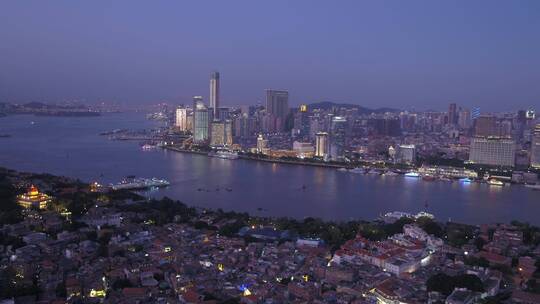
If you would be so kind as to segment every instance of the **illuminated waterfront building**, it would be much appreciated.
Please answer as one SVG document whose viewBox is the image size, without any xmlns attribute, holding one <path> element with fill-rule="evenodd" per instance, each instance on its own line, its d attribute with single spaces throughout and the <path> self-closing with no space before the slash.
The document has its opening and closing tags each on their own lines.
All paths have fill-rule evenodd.
<svg viewBox="0 0 540 304">
<path fill-rule="evenodd" d="M 188 125 L 187 118 L 188 120 L 187 109 L 184 107 L 177 107 L 175 115 L 175 127 L 180 131 L 184 132 L 188 130 Z"/>
<path fill-rule="evenodd" d="M 213 146 L 223 146 L 225 141 L 224 136 L 225 132 L 224 123 L 217 121 L 215 121 L 211 123 L 211 128 L 210 145 Z"/>
<path fill-rule="evenodd" d="M 332 118 L 331 125 L 330 150 L 330 155 L 333 160 L 341 159 L 345 156 L 345 152 L 347 131 L 347 122 L 346 117 L 336 116 Z"/>
<path fill-rule="evenodd" d="M 262 134 L 259 134 L 257 138 L 257 149 L 256 149 L 258 153 L 265 153 L 268 149 L 268 140 L 264 139 Z"/>
<path fill-rule="evenodd" d="M 416 149 L 415 145 L 399 145 L 395 148 L 394 155 L 394 159 L 396 163 L 407 164 L 412 164 L 416 162 Z M 389 149 L 389 153 L 390 155 L 390 151 Z"/>
<path fill-rule="evenodd" d="M 531 147 L 531 166 L 535 168 L 540 168 L 540 124 L 537 124 L 535 128 L 532 136 Z"/>
<path fill-rule="evenodd" d="M 17 196 L 17 201 L 20 206 L 24 208 L 45 209 L 52 199 L 50 196 L 44 193 L 40 193 L 38 189 L 33 184 L 26 193 Z"/>
<path fill-rule="evenodd" d="M 511 139 L 495 137 L 476 137 L 471 140 L 469 161 L 475 164 L 499 166 L 504 166 L 513 167 L 515 163 L 515 142 Z"/>
<path fill-rule="evenodd" d="M 315 134 L 316 141 L 315 156 L 317 157 L 326 158 L 328 155 L 328 133 L 324 132 L 319 132 Z"/>
<path fill-rule="evenodd" d="M 294 141 L 293 144 L 293 151 L 297 152 L 296 153 L 296 156 L 300 158 L 312 157 L 314 154 L 314 148 L 312 144 L 307 142 L 302 142 Z"/>
<path fill-rule="evenodd" d="M 209 115 L 207 107 L 204 104 L 200 96 L 194 96 L 193 123 L 193 138 L 194 142 L 198 144 L 207 142 L 209 134 Z"/>
</svg>

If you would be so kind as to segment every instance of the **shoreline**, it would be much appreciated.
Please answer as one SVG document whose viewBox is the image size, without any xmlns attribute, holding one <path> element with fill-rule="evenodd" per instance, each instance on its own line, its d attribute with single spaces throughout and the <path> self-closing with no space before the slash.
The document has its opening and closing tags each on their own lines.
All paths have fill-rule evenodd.
<svg viewBox="0 0 540 304">
<path fill-rule="evenodd" d="M 260 161 L 270 163 L 275 163 L 292 165 L 309 166 L 321 167 L 332 168 L 352 168 L 351 166 L 339 165 L 335 164 L 317 163 L 294 161 L 285 160 L 272 158 L 262 158 L 252 157 L 245 155 L 238 155 L 239 160 L 240 159 L 254 161 Z M 195 154 L 208 156 L 208 152 L 202 151 L 197 151 L 189 150 L 168 146 L 161 147 L 164 149 L 182 153 Z"/>
</svg>

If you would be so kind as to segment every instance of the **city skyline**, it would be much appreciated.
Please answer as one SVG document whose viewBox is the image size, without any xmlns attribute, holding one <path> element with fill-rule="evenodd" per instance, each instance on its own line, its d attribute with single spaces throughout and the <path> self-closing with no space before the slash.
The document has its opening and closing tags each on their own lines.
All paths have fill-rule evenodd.
<svg viewBox="0 0 540 304">
<path fill-rule="evenodd" d="M 402 109 L 445 109 L 450 102 L 501 111 L 533 107 L 538 104 L 539 88 L 534 85 L 540 78 L 540 61 L 536 55 L 540 49 L 540 43 L 533 38 L 538 24 L 539 4 L 532 1 L 518 4 L 507 2 L 461 2 L 437 5 L 423 2 L 347 3 L 337 6 L 311 2 L 260 4 L 241 2 L 216 4 L 213 10 L 206 10 L 206 3 L 189 4 L 163 3 L 150 6 L 139 3 L 130 3 L 130 10 L 125 10 L 125 2 L 105 5 L 99 3 L 71 5 L 67 2 L 22 4 L 10 1 L 1 3 L 0 17 L 7 25 L 0 30 L 0 62 L 4 68 L 0 72 L 2 83 L 0 101 L 14 102 L 78 100 L 93 102 L 104 100 L 132 104 L 146 104 L 159 101 L 186 103 L 195 95 L 203 95 L 208 102 L 208 74 L 215 69 L 223 74 L 220 96 L 222 106 L 264 103 L 264 90 L 269 88 L 284 89 L 290 91 L 290 105 L 323 101 L 346 102 L 372 108 L 380 106 Z M 280 25 L 260 19 L 267 14 L 280 16 Z M 208 17 L 202 23 L 197 19 L 203 11 Z"/>
</svg>

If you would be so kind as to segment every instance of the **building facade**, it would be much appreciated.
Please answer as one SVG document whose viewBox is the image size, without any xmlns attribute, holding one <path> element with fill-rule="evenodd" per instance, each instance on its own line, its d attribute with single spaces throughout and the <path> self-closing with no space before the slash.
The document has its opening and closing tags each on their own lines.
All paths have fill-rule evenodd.
<svg viewBox="0 0 540 304">
<path fill-rule="evenodd" d="M 175 115 L 175 127 L 180 131 L 184 132 L 188 130 L 188 112 L 186 108 L 184 107 L 177 107 Z"/>
<path fill-rule="evenodd" d="M 540 124 L 537 124 L 533 132 L 531 144 L 531 167 L 536 168 L 540 169 Z"/>
<path fill-rule="evenodd" d="M 316 144 L 315 155 L 317 157 L 326 158 L 328 155 L 328 133 L 324 132 L 317 132 L 315 136 L 316 140 Z"/>
<path fill-rule="evenodd" d="M 209 116 L 208 109 L 202 101 L 202 98 L 197 97 L 194 98 L 193 126 L 193 139 L 194 143 L 201 144 L 207 142 L 209 137 Z"/>
<path fill-rule="evenodd" d="M 471 139 L 469 162 L 476 164 L 498 166 L 514 167 L 515 162 L 515 142 L 511 139 L 495 137 L 475 137 Z"/>
<path fill-rule="evenodd" d="M 266 110 L 269 115 L 274 119 L 284 122 L 289 112 L 288 97 L 288 91 L 278 90 L 266 90 Z"/>
<path fill-rule="evenodd" d="M 214 72 L 211 74 L 210 81 L 210 99 L 209 97 L 210 103 L 210 108 L 212 109 L 213 115 L 213 119 L 219 119 L 220 94 L 220 76 L 219 72 Z"/>
</svg>

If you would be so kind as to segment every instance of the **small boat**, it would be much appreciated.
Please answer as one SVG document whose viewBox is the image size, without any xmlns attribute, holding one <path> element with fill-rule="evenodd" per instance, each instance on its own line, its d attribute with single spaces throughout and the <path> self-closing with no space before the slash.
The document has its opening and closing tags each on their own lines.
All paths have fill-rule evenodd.
<svg viewBox="0 0 540 304">
<path fill-rule="evenodd" d="M 421 178 L 425 181 L 435 181 L 436 179 L 436 177 L 431 175 L 425 175 Z"/>
<path fill-rule="evenodd" d="M 540 191 L 540 184 L 526 184 L 525 187 L 527 188 L 531 188 L 529 189 Z"/>
<path fill-rule="evenodd" d="M 342 167 L 338 169 L 337 170 L 337 171 L 342 172 L 347 172 L 347 169 L 343 167 Z"/>
<path fill-rule="evenodd" d="M 420 177 L 419 173 L 412 171 L 405 174 L 406 177 L 416 178 Z"/>
<path fill-rule="evenodd" d="M 348 172 L 358 174 L 363 174 L 365 173 L 364 169 L 356 167 L 357 168 L 355 168 L 348 170 Z"/>
<path fill-rule="evenodd" d="M 396 172 L 392 171 L 387 171 L 382 175 L 387 176 L 395 176 L 400 175 Z"/>
<path fill-rule="evenodd" d="M 146 144 L 141 147 L 143 149 L 141 150 L 147 151 L 156 149 L 158 147 L 155 145 Z"/>
<path fill-rule="evenodd" d="M 486 182 L 490 185 L 495 186 L 502 186 L 505 184 L 501 181 L 496 179 L 490 179 Z"/>
<path fill-rule="evenodd" d="M 453 180 L 447 177 L 440 177 L 440 179 L 441 181 L 452 182 Z"/>
<path fill-rule="evenodd" d="M 372 169 L 367 172 L 369 174 L 380 175 L 381 173 L 380 171 L 375 169 Z"/>
<path fill-rule="evenodd" d="M 473 181 L 469 178 L 462 178 L 458 180 L 460 181 L 458 182 L 465 183 L 470 183 Z"/>
</svg>

